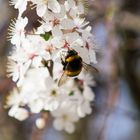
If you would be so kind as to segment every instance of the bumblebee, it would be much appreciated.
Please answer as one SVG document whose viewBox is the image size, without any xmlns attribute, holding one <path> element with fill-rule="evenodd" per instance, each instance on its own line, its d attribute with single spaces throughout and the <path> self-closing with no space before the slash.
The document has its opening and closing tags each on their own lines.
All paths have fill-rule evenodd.
<svg viewBox="0 0 140 140">
<path fill-rule="evenodd" d="M 69 49 L 65 57 L 63 58 L 65 59 L 61 58 L 61 62 L 63 66 L 63 73 L 58 83 L 59 86 L 63 84 L 66 81 L 67 77 L 74 77 L 79 75 L 82 70 L 83 67 L 85 70 L 89 70 L 95 73 L 99 72 L 98 71 L 96 68 L 91 66 L 92 65 L 87 64 L 84 62 L 83 62 L 82 58 L 78 55 L 78 51 L 77 53 L 74 49 Z"/>
</svg>

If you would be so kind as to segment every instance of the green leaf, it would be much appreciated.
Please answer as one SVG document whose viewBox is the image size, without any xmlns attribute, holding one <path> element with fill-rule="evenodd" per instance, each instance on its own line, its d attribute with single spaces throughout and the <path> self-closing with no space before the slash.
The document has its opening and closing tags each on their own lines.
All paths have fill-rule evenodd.
<svg viewBox="0 0 140 140">
<path fill-rule="evenodd" d="M 69 96 L 73 96 L 74 95 L 74 91 L 71 91 L 69 94 Z"/>
<path fill-rule="evenodd" d="M 47 41 L 49 40 L 52 35 L 51 32 L 45 32 L 45 34 L 41 34 L 39 35 Z"/>
</svg>

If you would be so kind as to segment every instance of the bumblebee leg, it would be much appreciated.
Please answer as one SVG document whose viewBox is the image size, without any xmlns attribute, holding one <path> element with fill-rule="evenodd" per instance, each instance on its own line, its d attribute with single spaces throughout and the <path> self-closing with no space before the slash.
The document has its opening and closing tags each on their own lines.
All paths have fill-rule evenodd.
<svg viewBox="0 0 140 140">
<path fill-rule="evenodd" d="M 66 66 L 65 65 L 65 63 L 61 57 L 61 61 L 62 65 Z"/>
</svg>

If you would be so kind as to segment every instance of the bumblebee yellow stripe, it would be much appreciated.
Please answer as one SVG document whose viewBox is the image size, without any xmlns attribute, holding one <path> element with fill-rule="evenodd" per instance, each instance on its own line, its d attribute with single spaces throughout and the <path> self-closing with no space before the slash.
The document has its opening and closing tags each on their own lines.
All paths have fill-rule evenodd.
<svg viewBox="0 0 140 140">
<path fill-rule="evenodd" d="M 81 56 L 75 55 L 71 56 L 66 59 L 66 62 L 70 62 L 74 60 L 75 59 L 79 58 Z"/>
<path fill-rule="evenodd" d="M 80 69 L 76 71 L 71 71 L 65 70 L 65 73 L 66 75 L 71 77 L 76 76 L 81 72 L 81 69 Z"/>
</svg>

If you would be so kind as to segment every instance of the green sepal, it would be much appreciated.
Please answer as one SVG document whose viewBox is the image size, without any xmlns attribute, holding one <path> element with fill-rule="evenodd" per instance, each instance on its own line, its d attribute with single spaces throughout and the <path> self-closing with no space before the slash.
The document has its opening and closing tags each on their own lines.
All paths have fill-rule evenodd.
<svg viewBox="0 0 140 140">
<path fill-rule="evenodd" d="M 52 35 L 51 32 L 45 32 L 44 34 L 40 34 L 40 36 L 44 39 L 46 40 L 44 41 L 48 41 Z"/>
<path fill-rule="evenodd" d="M 67 95 L 72 96 L 74 95 L 74 91 L 72 91 Z"/>
</svg>

